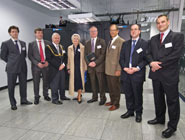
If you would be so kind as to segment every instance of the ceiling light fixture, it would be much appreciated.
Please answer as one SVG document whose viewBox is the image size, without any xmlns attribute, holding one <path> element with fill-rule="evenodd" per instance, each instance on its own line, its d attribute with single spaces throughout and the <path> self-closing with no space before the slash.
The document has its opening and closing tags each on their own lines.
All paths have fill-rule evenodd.
<svg viewBox="0 0 185 140">
<path fill-rule="evenodd" d="M 76 23 L 85 23 L 99 21 L 99 19 L 92 13 L 83 13 L 81 14 L 74 14 L 68 15 L 68 19 Z"/>
</svg>

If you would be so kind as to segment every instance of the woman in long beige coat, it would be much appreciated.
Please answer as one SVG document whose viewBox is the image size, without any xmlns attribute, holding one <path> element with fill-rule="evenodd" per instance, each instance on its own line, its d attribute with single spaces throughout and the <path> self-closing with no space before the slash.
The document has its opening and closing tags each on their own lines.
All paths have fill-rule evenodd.
<svg viewBox="0 0 185 140">
<path fill-rule="evenodd" d="M 85 71 L 87 68 L 84 58 L 84 47 L 80 42 L 80 38 L 79 34 L 73 34 L 71 38 L 73 44 L 68 47 L 68 62 L 67 67 L 69 75 L 70 73 L 69 80 L 69 93 L 70 95 L 74 95 L 74 91 L 77 91 L 78 93 L 77 99 L 78 103 L 80 103 L 82 102 L 81 95 L 82 92 L 85 92 L 84 75 Z"/>
</svg>

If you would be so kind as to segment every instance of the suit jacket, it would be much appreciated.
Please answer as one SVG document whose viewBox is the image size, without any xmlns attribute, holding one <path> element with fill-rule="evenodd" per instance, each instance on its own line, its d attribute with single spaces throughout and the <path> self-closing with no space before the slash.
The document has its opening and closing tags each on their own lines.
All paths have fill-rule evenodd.
<svg viewBox="0 0 185 140">
<path fill-rule="evenodd" d="M 66 65 L 67 61 L 67 55 L 66 51 L 62 45 L 59 45 L 63 48 L 61 49 L 60 47 L 60 54 L 61 52 L 62 56 L 56 56 L 58 55 L 58 51 L 57 50 L 53 44 L 49 45 L 47 45 L 45 49 L 46 57 L 47 62 L 48 60 L 49 66 L 49 77 L 48 79 L 49 83 L 52 81 L 56 74 L 59 70 L 60 65 L 64 63 L 66 67 L 67 63 Z"/>
<path fill-rule="evenodd" d="M 145 66 L 147 65 L 146 56 L 146 50 L 148 45 L 147 41 L 143 40 L 144 39 L 139 38 L 133 52 L 132 57 L 132 67 L 137 67 L 137 65 L 140 69 L 140 71 L 136 72 L 135 73 L 131 75 L 126 73 L 123 69 L 127 67 L 128 68 L 129 68 L 130 56 L 132 44 L 132 40 L 129 40 L 123 43 L 123 44 L 120 55 L 120 60 L 119 60 L 122 70 L 121 78 L 123 81 L 127 81 L 128 78 L 131 78 L 131 80 L 141 82 L 145 81 Z"/>
<path fill-rule="evenodd" d="M 40 69 L 37 65 L 40 61 L 41 63 L 40 55 L 39 46 L 38 48 L 37 41 L 32 41 L 34 42 L 29 43 L 28 50 L 28 58 L 29 58 L 31 62 L 32 70 L 36 70 L 39 71 Z M 46 46 L 51 44 L 49 41 L 45 40 L 44 39 L 45 48 Z M 43 51 L 45 51 L 44 49 Z"/>
<path fill-rule="evenodd" d="M 18 73 L 23 72 L 27 73 L 27 66 L 25 58 L 26 58 L 26 43 L 20 40 L 19 40 L 21 47 L 21 53 L 19 52 L 14 43 L 12 40 L 13 39 L 10 39 L 4 42 L 2 42 L 1 49 L 1 59 L 3 60 L 7 63 L 6 68 L 7 73 Z"/>
<path fill-rule="evenodd" d="M 175 83 L 179 81 L 179 69 L 178 62 L 180 58 L 183 51 L 184 43 L 184 34 L 171 31 L 170 31 L 164 40 L 162 44 L 160 44 L 160 34 L 156 35 L 152 37 L 149 44 L 149 48 L 147 52 L 147 59 L 150 64 L 153 61 L 158 61 L 162 62 L 161 67 L 163 67 L 155 72 L 152 72 L 150 69 L 149 78 L 158 80 L 165 82 L 170 83 L 176 82 Z"/>
<path fill-rule="evenodd" d="M 96 62 L 96 67 L 94 68 L 88 66 L 88 68 L 88 72 L 90 73 L 94 71 L 94 70 L 98 72 L 104 72 L 105 70 L 105 59 L 106 45 L 104 40 L 100 38 L 97 38 L 95 46 L 95 53 L 96 57 L 95 64 Z M 88 59 L 86 59 L 86 56 L 92 52 L 91 49 L 91 40 L 90 40 L 86 42 L 85 49 L 85 60 L 87 64 L 88 65 L 89 65 L 90 61 L 89 63 Z"/>
<path fill-rule="evenodd" d="M 121 71 L 121 67 L 119 63 L 120 55 L 121 50 L 123 42 L 126 40 L 122 39 L 124 38 L 118 37 L 111 45 L 107 47 L 106 52 L 105 67 L 105 73 L 108 75 L 115 76 L 115 72 L 119 70 Z"/>
</svg>

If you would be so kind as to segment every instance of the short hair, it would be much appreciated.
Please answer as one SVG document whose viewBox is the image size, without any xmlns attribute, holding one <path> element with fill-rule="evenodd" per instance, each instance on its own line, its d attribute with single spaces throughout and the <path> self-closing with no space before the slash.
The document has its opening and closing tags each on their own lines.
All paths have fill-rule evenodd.
<svg viewBox="0 0 185 140">
<path fill-rule="evenodd" d="M 139 30 L 141 30 L 141 25 L 139 24 L 131 24 L 130 28 L 130 30 L 132 26 L 137 25 Z"/>
<path fill-rule="evenodd" d="M 89 32 L 91 28 L 96 28 L 97 32 L 98 30 L 96 26 L 92 26 L 89 28 Z"/>
<path fill-rule="evenodd" d="M 110 28 L 113 26 L 117 27 L 116 28 L 116 30 L 119 30 L 118 26 L 116 24 L 112 24 L 111 23 Z"/>
<path fill-rule="evenodd" d="M 36 28 L 34 31 L 35 34 L 37 31 L 44 31 L 40 28 Z"/>
<path fill-rule="evenodd" d="M 13 25 L 9 27 L 8 32 L 9 33 L 10 33 L 12 29 L 16 29 L 18 32 L 19 34 L 19 28 L 17 26 Z"/>
<path fill-rule="evenodd" d="M 73 41 L 74 37 L 78 37 L 79 42 L 80 40 L 80 35 L 76 33 L 71 36 L 71 40 Z"/>
<path fill-rule="evenodd" d="M 55 35 L 58 35 L 60 38 L 60 34 L 56 32 L 55 31 L 52 35 L 52 39 Z"/>
<path fill-rule="evenodd" d="M 164 16 L 165 18 L 166 16 L 167 22 L 169 20 L 168 16 L 164 14 L 162 14 L 158 16 L 156 20 L 156 23 L 158 19 Z"/>
</svg>

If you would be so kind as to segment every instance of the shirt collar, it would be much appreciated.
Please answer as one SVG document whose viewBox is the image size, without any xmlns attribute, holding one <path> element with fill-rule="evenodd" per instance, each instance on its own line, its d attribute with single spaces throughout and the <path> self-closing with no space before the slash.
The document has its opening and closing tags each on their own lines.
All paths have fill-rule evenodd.
<svg viewBox="0 0 185 140">
<path fill-rule="evenodd" d="M 37 42 L 41 41 L 42 43 L 43 41 L 43 39 L 40 40 L 36 39 Z"/>
<path fill-rule="evenodd" d="M 116 40 L 118 37 L 118 35 L 113 38 L 112 39 L 112 40 Z"/>
<path fill-rule="evenodd" d="M 59 44 L 55 44 L 53 41 L 52 44 L 57 48 L 58 45 L 59 47 Z"/>
<path fill-rule="evenodd" d="M 136 40 L 136 43 L 139 39 L 139 37 L 135 38 L 137 39 L 131 39 L 133 40 L 131 41 Z"/>
<path fill-rule="evenodd" d="M 165 36 L 170 32 L 170 28 L 169 27 L 166 31 L 162 32 L 159 32 L 161 33 L 159 34 L 164 33 L 164 37 Z"/>
<path fill-rule="evenodd" d="M 15 39 L 11 38 L 11 39 L 14 43 L 16 41 Z M 18 39 L 17 39 L 18 42 L 20 40 Z"/>
<path fill-rule="evenodd" d="M 95 38 L 91 38 L 92 41 L 92 39 L 96 40 L 97 38 L 96 36 Z"/>
</svg>

